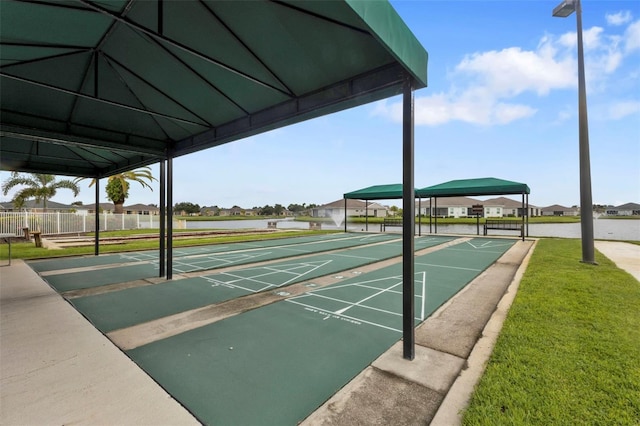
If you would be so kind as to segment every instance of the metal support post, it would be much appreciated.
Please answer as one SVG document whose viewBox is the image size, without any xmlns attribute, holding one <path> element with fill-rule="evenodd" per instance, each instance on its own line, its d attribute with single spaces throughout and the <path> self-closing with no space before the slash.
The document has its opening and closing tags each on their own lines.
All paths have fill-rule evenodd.
<svg viewBox="0 0 640 426">
<path fill-rule="evenodd" d="M 163 159 L 160 163 L 160 187 L 159 202 L 160 206 L 159 239 L 159 276 L 164 278 L 166 269 L 165 258 L 166 253 L 165 250 L 165 240 L 166 202 L 166 183 L 165 160 Z"/>
<path fill-rule="evenodd" d="M 414 255 L 415 213 L 414 168 L 414 103 L 410 76 L 407 76 L 403 89 L 403 213 L 403 337 L 403 358 L 413 360 L 415 356 L 414 307 Z"/>
</svg>

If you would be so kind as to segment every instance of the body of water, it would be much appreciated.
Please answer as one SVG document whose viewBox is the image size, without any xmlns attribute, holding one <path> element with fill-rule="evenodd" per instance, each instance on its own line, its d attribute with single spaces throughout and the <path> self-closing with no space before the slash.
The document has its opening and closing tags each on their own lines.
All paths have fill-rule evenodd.
<svg viewBox="0 0 640 426">
<path fill-rule="evenodd" d="M 594 219 L 594 237 L 598 239 L 621 240 L 629 240 L 640 241 L 640 220 L 606 219 Z M 581 238 L 581 228 L 580 223 L 553 223 L 551 224 L 529 224 L 529 237 L 548 237 Z M 274 221 L 272 218 L 262 220 L 199 221 L 188 221 L 186 225 L 187 229 L 267 229 L 268 223 Z M 466 224 L 445 225 L 439 224 L 437 234 L 476 234 L 476 225 Z M 291 219 L 277 220 L 277 228 L 282 229 L 309 229 L 309 224 L 305 222 L 298 222 Z M 348 230 L 355 231 L 365 230 L 365 224 L 348 224 Z M 514 235 L 518 232 L 490 230 L 490 235 Z M 343 225 L 339 226 L 323 222 L 322 229 L 344 229 Z M 368 228 L 369 232 L 380 232 L 380 224 L 369 224 Z M 429 224 L 422 224 L 421 234 L 429 234 Z M 402 228 L 390 228 L 387 230 L 400 232 Z M 479 232 L 482 234 L 482 224 Z M 432 226 L 432 231 L 436 230 Z"/>
</svg>

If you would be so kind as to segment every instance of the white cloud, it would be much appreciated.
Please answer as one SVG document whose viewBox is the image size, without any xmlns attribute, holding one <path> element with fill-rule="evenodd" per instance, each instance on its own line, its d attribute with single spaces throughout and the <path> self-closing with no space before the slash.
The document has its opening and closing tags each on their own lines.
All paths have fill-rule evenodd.
<svg viewBox="0 0 640 426">
<path fill-rule="evenodd" d="M 468 54 L 454 67 L 448 78 L 453 82 L 447 90 L 429 96 L 415 97 L 415 121 L 417 125 L 436 126 L 456 121 L 485 126 L 503 125 L 535 115 L 538 109 L 515 99 L 533 94 L 541 98 L 554 90 L 565 89 L 577 90 L 576 33 L 569 32 L 556 37 L 549 35 L 542 37 L 537 47 L 531 50 L 514 47 Z M 627 52 L 640 48 L 640 21 L 629 24 L 624 35 L 607 34 L 602 27 L 591 27 L 583 32 L 586 74 L 589 92 L 605 92 L 611 75 L 621 69 Z M 386 116 L 398 122 L 402 119 L 401 104 L 384 101 L 376 104 L 373 115 Z M 611 119 L 621 117 L 632 113 L 635 103 L 620 103 L 605 115 Z M 558 121 L 567 120 L 566 112 L 558 112 Z M 610 18 L 621 21 L 624 16 Z"/>
<path fill-rule="evenodd" d="M 565 122 L 575 116 L 576 108 L 575 106 L 566 106 L 560 110 L 557 114 L 556 120 L 552 123 L 557 124 L 561 124 Z"/>
<path fill-rule="evenodd" d="M 626 30 L 624 35 L 625 41 L 625 52 L 628 53 L 640 49 L 640 20 L 638 20 L 628 26 Z"/>
<path fill-rule="evenodd" d="M 487 88 L 497 96 L 514 96 L 526 91 L 532 91 L 540 95 L 546 95 L 551 89 L 567 87 L 575 84 L 575 79 L 572 71 L 575 67 L 573 60 L 568 56 L 561 58 L 554 58 L 554 49 L 547 49 L 544 45 L 536 51 L 524 51 L 519 48 L 512 48 L 475 54 L 465 57 L 461 63 L 456 67 L 456 71 L 467 74 L 476 82 Z"/>
<path fill-rule="evenodd" d="M 636 114 L 640 113 L 640 101 L 619 101 L 608 106 L 608 118 L 616 120 L 621 119 L 630 115 Z"/>
<path fill-rule="evenodd" d="M 451 121 L 456 121 L 485 126 L 490 125 L 504 124 L 534 115 L 538 110 L 525 105 L 510 103 L 498 102 L 490 98 L 466 97 L 456 97 L 441 93 L 430 96 L 415 98 L 415 125 L 435 126 L 445 124 Z M 385 100 L 377 103 L 373 112 L 374 115 L 390 117 L 395 122 L 402 122 L 402 103 L 389 103 Z"/>
<path fill-rule="evenodd" d="M 621 11 L 614 14 L 608 14 L 605 16 L 606 20 L 609 25 L 617 26 L 625 24 L 632 20 L 632 14 L 628 11 Z"/>
</svg>

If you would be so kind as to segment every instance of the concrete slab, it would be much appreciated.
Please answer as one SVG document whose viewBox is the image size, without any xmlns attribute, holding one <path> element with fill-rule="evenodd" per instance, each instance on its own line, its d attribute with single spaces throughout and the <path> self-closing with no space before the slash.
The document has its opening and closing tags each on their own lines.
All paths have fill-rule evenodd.
<svg viewBox="0 0 640 426">
<path fill-rule="evenodd" d="M 428 424 L 435 411 L 442 401 L 443 395 L 433 390 L 376 369 L 369 367 L 342 389 L 331 399 L 300 424 L 304 426 L 322 426 L 343 425 L 358 426 L 381 425 L 409 425 Z"/>
<path fill-rule="evenodd" d="M 198 424 L 197 420 L 50 288 L 22 260 L 15 260 L 11 267 L 3 268 L 0 272 L 0 396 L 0 424 L 78 424 L 174 424 L 179 425 Z"/>
<path fill-rule="evenodd" d="M 516 295 L 520 282 L 535 248 L 536 241 L 517 245 L 500 260 L 500 262 L 510 262 L 524 256 L 517 268 L 505 293 L 495 307 L 495 311 L 488 320 L 482 332 L 482 336 L 476 343 L 467 359 L 466 368 L 460 374 L 448 391 L 443 401 L 431 421 L 430 426 L 457 426 L 462 424 L 462 412 L 468 405 L 475 387 L 481 378 L 483 374 L 511 305 Z M 498 269 L 500 265 L 495 265 L 494 268 Z M 528 251 L 523 253 L 524 248 Z"/>
<path fill-rule="evenodd" d="M 630 244 L 632 243 L 605 241 L 595 241 L 595 248 L 615 263 L 620 268 L 631 274 L 636 280 L 640 281 L 640 245 Z"/>
<path fill-rule="evenodd" d="M 484 272 L 456 296 L 455 303 L 449 303 L 445 309 L 441 309 L 437 312 L 427 321 L 417 328 L 415 335 L 416 343 L 428 347 L 466 359 L 481 335 L 485 325 L 493 313 L 497 304 L 504 294 L 522 260 L 529 251 L 533 243 L 529 241 L 519 241 L 488 270 Z"/>
<path fill-rule="evenodd" d="M 402 342 L 398 342 L 371 364 L 372 366 L 381 370 L 429 388 L 441 393 L 445 393 L 449 388 L 465 364 L 465 359 L 441 352 L 419 345 L 415 345 L 415 356 L 414 360 L 410 361 L 403 358 L 403 353 Z"/>
</svg>

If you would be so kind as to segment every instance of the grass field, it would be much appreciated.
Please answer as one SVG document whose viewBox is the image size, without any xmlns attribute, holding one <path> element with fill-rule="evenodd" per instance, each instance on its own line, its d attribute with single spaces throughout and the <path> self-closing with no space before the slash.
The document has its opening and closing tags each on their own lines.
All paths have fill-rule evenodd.
<svg viewBox="0 0 640 426">
<path fill-rule="evenodd" d="M 569 425 L 578 424 L 601 425 L 640 425 L 640 286 L 635 279 L 598 253 L 597 266 L 580 263 L 580 239 L 544 239 L 539 242 L 524 276 L 484 375 L 465 414 L 463 425 Z"/>
</svg>

